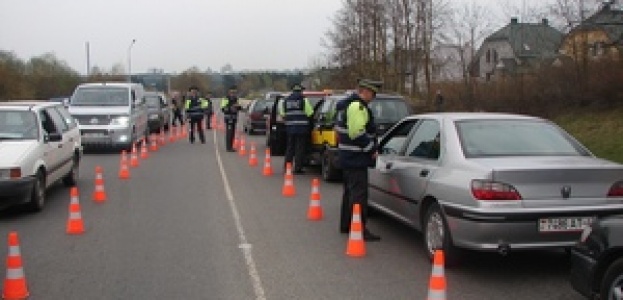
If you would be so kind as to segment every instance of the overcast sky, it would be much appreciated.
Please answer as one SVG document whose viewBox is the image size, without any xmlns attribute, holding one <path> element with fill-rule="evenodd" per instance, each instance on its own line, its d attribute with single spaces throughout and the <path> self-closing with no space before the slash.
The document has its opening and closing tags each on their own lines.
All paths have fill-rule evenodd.
<svg viewBox="0 0 623 300">
<path fill-rule="evenodd" d="M 331 18 L 341 6 L 342 0 L 0 0 L 0 49 L 12 51 L 24 60 L 50 51 L 81 73 L 86 73 L 86 57 L 85 42 L 90 42 L 91 65 L 109 69 L 116 64 L 121 64 L 127 69 L 128 50 L 132 40 L 137 39 L 131 50 L 132 72 L 144 72 L 151 68 L 160 68 L 167 72 L 180 72 L 192 66 L 196 66 L 203 70 L 210 68 L 216 71 L 229 62 L 236 70 L 247 69 L 288 69 L 308 67 L 313 59 L 325 51 L 320 42 L 331 25 Z M 481 3 L 499 7 L 498 1 L 516 1 L 512 0 L 477 0 Z"/>
</svg>

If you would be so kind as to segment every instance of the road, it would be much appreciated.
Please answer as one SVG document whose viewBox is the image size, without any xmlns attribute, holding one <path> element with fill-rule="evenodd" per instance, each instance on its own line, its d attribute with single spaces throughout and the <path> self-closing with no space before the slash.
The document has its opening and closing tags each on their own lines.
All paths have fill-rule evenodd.
<svg viewBox="0 0 623 300">
<path fill-rule="evenodd" d="M 253 168 L 237 154 L 223 151 L 223 132 L 208 131 L 206 144 L 189 144 L 186 140 L 166 145 L 131 171 L 131 179 L 123 182 L 117 178 L 119 155 L 114 153 L 90 153 L 85 155 L 81 168 L 80 197 L 86 234 L 71 237 L 65 233 L 69 199 L 68 190 L 59 185 L 50 191 L 44 212 L 34 214 L 12 209 L 0 213 L 0 236 L 4 241 L 10 229 L 19 232 L 26 276 L 33 299 L 425 299 L 431 266 L 425 255 L 420 234 L 384 216 L 376 216 L 370 220 L 370 227 L 383 238 L 379 243 L 367 243 L 367 257 L 351 258 L 345 255 L 347 236 L 337 233 L 341 183 L 320 183 L 325 219 L 318 222 L 306 221 L 311 180 L 316 174 L 297 175 L 295 182 L 297 193 L 295 198 L 281 197 L 281 157 L 273 157 L 274 177 L 261 177 L 261 166 Z M 449 299 L 581 299 L 567 282 L 568 260 L 563 251 L 514 253 L 506 258 L 493 254 L 469 253 L 461 266 L 446 270 Z M 108 202 L 101 204 L 94 203 L 90 196 L 93 191 L 95 165 L 103 166 Z M 263 153 L 263 135 L 249 138 L 258 144 L 261 165 Z M 5 242 L 1 242 L 0 254 L 6 256 Z"/>
</svg>

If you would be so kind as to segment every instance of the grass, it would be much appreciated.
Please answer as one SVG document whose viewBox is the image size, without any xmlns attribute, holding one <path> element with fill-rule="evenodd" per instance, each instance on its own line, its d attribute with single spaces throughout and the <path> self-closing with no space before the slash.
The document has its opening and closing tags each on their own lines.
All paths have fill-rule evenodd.
<svg viewBox="0 0 623 300">
<path fill-rule="evenodd" d="M 623 108 L 614 110 L 601 112 L 581 112 L 567 113 L 553 119 L 553 121 L 566 130 L 587 147 L 597 156 L 606 159 L 620 163 L 623 163 Z"/>
</svg>

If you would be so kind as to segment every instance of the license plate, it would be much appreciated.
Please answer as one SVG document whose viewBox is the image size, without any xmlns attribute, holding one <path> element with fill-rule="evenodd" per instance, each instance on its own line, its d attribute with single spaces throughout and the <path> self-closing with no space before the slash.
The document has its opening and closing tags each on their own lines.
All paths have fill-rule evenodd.
<svg viewBox="0 0 623 300">
<path fill-rule="evenodd" d="M 581 231 L 593 223 L 594 219 L 593 217 L 563 217 L 561 218 L 545 218 L 539 219 L 539 232 L 572 232 Z"/>
</svg>

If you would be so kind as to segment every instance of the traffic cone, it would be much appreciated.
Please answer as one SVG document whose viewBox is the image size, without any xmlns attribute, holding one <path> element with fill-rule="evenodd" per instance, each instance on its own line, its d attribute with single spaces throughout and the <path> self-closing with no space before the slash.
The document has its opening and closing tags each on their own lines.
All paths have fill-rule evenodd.
<svg viewBox="0 0 623 300">
<path fill-rule="evenodd" d="M 348 256 L 355 257 L 361 257 L 365 256 L 366 252 L 365 245 L 363 237 L 363 227 L 361 219 L 361 215 L 360 204 L 354 204 L 350 230 L 349 239 L 348 241 L 346 253 Z"/>
<path fill-rule="evenodd" d="M 133 167 L 138 167 L 139 165 L 138 155 L 137 152 L 137 148 L 136 144 L 133 144 L 131 150 L 130 166 Z"/>
<path fill-rule="evenodd" d="M 95 171 L 95 189 L 93 193 L 93 200 L 96 202 L 105 202 L 107 199 L 107 195 L 105 191 L 104 181 L 103 176 L 103 171 L 101 167 L 102 166 L 96 166 Z"/>
<path fill-rule="evenodd" d="M 158 151 L 158 140 L 157 135 L 153 134 L 152 133 L 150 140 L 150 149 L 148 149 L 152 152 L 154 152 Z"/>
<path fill-rule="evenodd" d="M 282 190 L 282 195 L 286 197 L 294 197 L 296 194 L 294 183 L 294 177 L 292 173 L 292 167 L 291 163 L 287 163 L 286 166 L 286 173 L 284 177 L 284 184 Z"/>
<path fill-rule="evenodd" d="M 20 249 L 19 240 L 17 232 L 11 231 L 8 236 L 8 253 L 6 263 L 7 270 L 2 295 L 2 299 L 9 299 L 11 300 L 24 299 L 28 298 L 29 294 L 25 277 Z"/>
<path fill-rule="evenodd" d="M 67 222 L 67 226 L 66 230 L 67 234 L 72 234 L 72 235 L 84 233 L 84 225 L 82 220 L 77 187 L 72 187 L 70 191 L 70 195 L 71 199 L 69 210 L 69 217 Z"/>
<path fill-rule="evenodd" d="M 149 152 L 148 154 L 147 144 L 145 140 L 143 140 L 141 144 L 141 149 L 140 158 L 144 160 L 149 158 Z"/>
<path fill-rule="evenodd" d="M 123 180 L 130 179 L 130 173 L 128 165 L 127 153 L 126 150 L 123 150 L 121 156 L 120 168 L 119 172 L 118 177 Z"/>
<path fill-rule="evenodd" d="M 234 149 L 239 149 L 240 143 L 239 134 L 241 133 L 237 132 L 236 131 L 233 143 L 233 145 L 232 145 Z"/>
<path fill-rule="evenodd" d="M 186 137 L 187 137 L 187 133 L 188 127 L 185 123 L 181 128 L 182 129 L 178 130 L 176 139 L 182 139 Z"/>
<path fill-rule="evenodd" d="M 429 285 L 428 295 L 427 300 L 446 300 L 446 281 L 444 271 L 444 255 L 443 250 L 436 250 L 434 254 L 433 265 Z"/>
<path fill-rule="evenodd" d="M 315 221 L 320 221 L 323 217 L 323 210 L 320 204 L 321 195 L 319 189 L 319 181 L 316 177 L 312 181 L 312 186 L 310 198 L 310 202 L 307 215 L 308 220 Z"/>
<path fill-rule="evenodd" d="M 166 139 L 164 131 L 161 131 L 159 135 L 158 144 L 159 142 L 160 146 L 164 146 L 166 143 Z M 171 127 L 169 127 L 169 130 L 171 130 Z"/>
<path fill-rule="evenodd" d="M 248 162 L 251 167 L 254 167 L 258 165 L 258 161 L 256 151 L 255 144 L 253 141 L 251 144 L 249 159 Z"/>
<path fill-rule="evenodd" d="M 216 126 L 217 128 L 216 123 L 216 114 L 212 113 L 211 120 L 211 128 L 216 129 L 217 129 Z"/>
<path fill-rule="evenodd" d="M 262 173 L 263 176 L 272 176 L 273 174 L 272 166 L 271 165 L 271 161 L 270 148 L 266 148 L 265 150 L 265 154 L 264 165 Z"/>
<path fill-rule="evenodd" d="M 169 142 L 172 143 L 176 141 L 176 133 L 175 133 L 178 129 L 178 127 L 172 127 L 169 131 Z"/>
<path fill-rule="evenodd" d="M 239 151 L 238 150 L 239 156 L 246 156 L 247 154 L 245 142 L 244 136 L 241 136 L 240 140 Z"/>
</svg>

